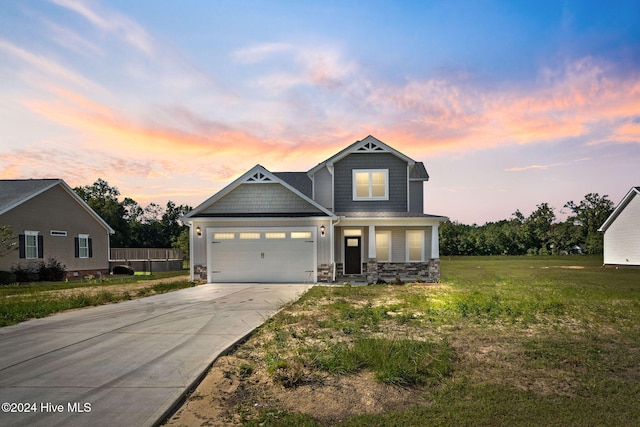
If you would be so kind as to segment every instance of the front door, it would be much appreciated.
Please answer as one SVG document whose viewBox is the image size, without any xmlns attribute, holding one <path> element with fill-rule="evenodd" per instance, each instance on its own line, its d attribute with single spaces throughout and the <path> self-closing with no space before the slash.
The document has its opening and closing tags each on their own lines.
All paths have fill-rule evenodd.
<svg viewBox="0 0 640 427">
<path fill-rule="evenodd" d="M 360 274 L 362 273 L 361 269 L 362 265 L 361 256 L 361 236 L 349 236 L 345 238 L 345 257 L 344 274 Z"/>
</svg>

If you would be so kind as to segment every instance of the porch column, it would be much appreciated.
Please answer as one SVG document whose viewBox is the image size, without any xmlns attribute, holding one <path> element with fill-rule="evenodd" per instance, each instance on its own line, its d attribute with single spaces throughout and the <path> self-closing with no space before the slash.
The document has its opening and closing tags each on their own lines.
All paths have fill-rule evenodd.
<svg viewBox="0 0 640 427">
<path fill-rule="evenodd" d="M 366 277 L 368 283 L 376 283 L 378 279 L 378 267 L 377 263 L 376 246 L 376 239 L 375 226 L 371 225 L 369 226 L 368 245 L 368 251 L 367 266 Z"/>
<path fill-rule="evenodd" d="M 432 226 L 431 247 L 431 258 L 434 259 L 438 259 L 439 257 L 439 235 L 438 230 L 439 224 L 437 224 Z"/>
<path fill-rule="evenodd" d="M 368 241 L 368 257 L 369 259 L 373 259 L 377 258 L 376 251 L 376 243 L 375 226 L 371 225 L 367 228 L 369 228 Z"/>
</svg>

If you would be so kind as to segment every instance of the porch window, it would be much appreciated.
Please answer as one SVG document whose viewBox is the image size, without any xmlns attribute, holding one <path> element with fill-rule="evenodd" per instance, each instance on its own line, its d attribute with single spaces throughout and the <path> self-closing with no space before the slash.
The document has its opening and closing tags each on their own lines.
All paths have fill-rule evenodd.
<svg viewBox="0 0 640 427">
<path fill-rule="evenodd" d="M 376 256 L 378 262 L 390 262 L 391 242 L 391 231 L 376 231 Z"/>
<path fill-rule="evenodd" d="M 407 257 L 407 262 L 420 262 L 424 261 L 424 231 L 420 230 L 408 230 L 406 233 Z"/>
<path fill-rule="evenodd" d="M 378 169 L 376 170 L 353 170 L 353 200 L 357 201 L 380 200 L 388 200 L 388 169 Z"/>
</svg>

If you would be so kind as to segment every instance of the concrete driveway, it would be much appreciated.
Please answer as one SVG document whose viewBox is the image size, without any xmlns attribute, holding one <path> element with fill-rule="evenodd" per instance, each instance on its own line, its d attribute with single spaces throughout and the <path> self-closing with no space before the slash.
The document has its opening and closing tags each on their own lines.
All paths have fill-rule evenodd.
<svg viewBox="0 0 640 427">
<path fill-rule="evenodd" d="M 150 426 L 162 420 L 182 396 L 202 375 L 218 355 L 272 316 L 286 303 L 299 298 L 311 285 L 267 284 L 208 284 L 193 288 L 121 303 L 65 313 L 0 329 L 0 426 L 49 426 L 60 425 L 89 426 Z"/>
</svg>

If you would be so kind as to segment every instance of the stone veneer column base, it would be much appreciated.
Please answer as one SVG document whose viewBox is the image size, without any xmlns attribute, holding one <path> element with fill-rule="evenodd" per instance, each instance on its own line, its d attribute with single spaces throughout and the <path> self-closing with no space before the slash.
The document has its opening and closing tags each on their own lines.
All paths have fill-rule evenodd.
<svg viewBox="0 0 640 427">
<path fill-rule="evenodd" d="M 393 282 L 398 278 L 403 281 L 415 281 L 420 280 L 426 282 L 440 282 L 440 258 L 432 259 L 426 262 L 398 263 L 377 263 L 377 276 L 376 280 L 381 279 L 389 283 Z M 370 281 L 368 273 L 368 281 L 375 284 L 375 281 Z"/>
</svg>

